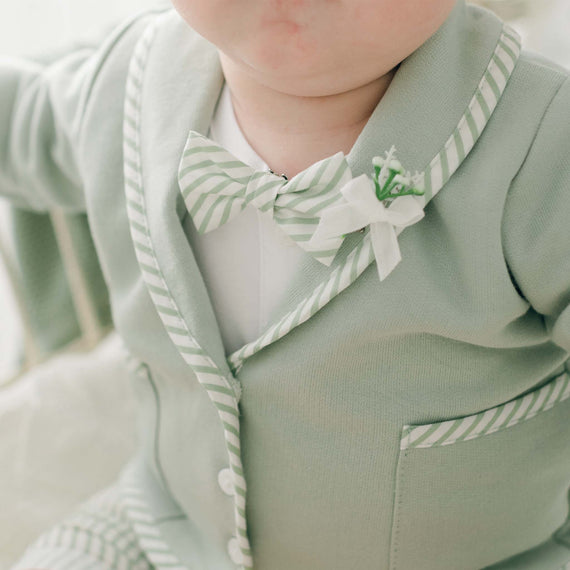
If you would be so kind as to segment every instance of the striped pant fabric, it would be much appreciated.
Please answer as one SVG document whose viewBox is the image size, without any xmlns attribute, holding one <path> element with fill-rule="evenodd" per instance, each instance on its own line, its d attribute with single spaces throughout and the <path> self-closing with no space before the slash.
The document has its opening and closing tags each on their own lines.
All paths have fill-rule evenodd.
<svg viewBox="0 0 570 570">
<path fill-rule="evenodd" d="M 57 525 L 40 536 L 26 551 L 23 556 L 10 570 L 166 570 L 186 570 L 182 565 L 172 565 L 152 564 L 141 548 L 130 521 L 127 516 L 128 504 L 125 500 L 125 494 L 120 492 L 119 483 L 103 490 L 81 505 L 70 515 Z M 544 570 L 570 570 L 570 561 L 559 567 L 551 567 Z"/>
<path fill-rule="evenodd" d="M 81 505 L 60 523 L 41 535 L 35 542 L 30 545 L 21 558 L 10 570 L 155 570 L 138 544 L 137 538 L 128 519 L 120 497 L 119 486 L 115 485 L 103 490 Z"/>
</svg>

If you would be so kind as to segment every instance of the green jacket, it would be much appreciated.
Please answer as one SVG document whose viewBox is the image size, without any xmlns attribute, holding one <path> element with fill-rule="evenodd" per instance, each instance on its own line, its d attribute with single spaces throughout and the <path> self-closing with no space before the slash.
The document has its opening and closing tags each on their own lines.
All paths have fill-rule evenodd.
<svg viewBox="0 0 570 570">
<path fill-rule="evenodd" d="M 440 30 L 403 63 L 347 158 L 354 176 L 371 172 L 372 158 L 395 146 L 404 167 L 424 174 L 426 196 L 425 218 L 399 235 L 402 261 L 386 280 L 379 282 L 367 233 L 350 233 L 330 268 L 308 256 L 263 336 L 226 356 L 208 293 L 188 241 L 189 221 L 178 185 L 178 166 L 190 128 L 205 134 L 224 80 L 215 47 L 186 26 L 174 11 L 143 15 L 116 32 L 99 51 L 69 57 L 41 73 L 3 65 L 0 69 L 0 130 L 0 191 L 21 206 L 44 210 L 56 205 L 75 212 L 86 211 L 110 296 L 113 320 L 134 360 L 133 382 L 140 404 L 140 451 L 122 474 L 130 518 L 144 548 L 156 568 L 308 570 L 320 569 L 459 570 L 561 570 L 570 560 L 570 222 L 570 84 L 566 71 L 530 53 L 520 55 L 516 36 L 493 15 L 460 1 Z"/>
</svg>

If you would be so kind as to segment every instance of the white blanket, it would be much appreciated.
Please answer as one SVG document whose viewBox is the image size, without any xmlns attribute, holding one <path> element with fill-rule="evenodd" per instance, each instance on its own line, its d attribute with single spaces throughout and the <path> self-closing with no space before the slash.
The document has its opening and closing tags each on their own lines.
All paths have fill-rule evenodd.
<svg viewBox="0 0 570 570">
<path fill-rule="evenodd" d="M 57 356 L 23 376 L 14 384 L 0 391 L 0 570 L 7 570 L 29 543 L 72 510 L 78 504 L 113 481 L 135 449 L 135 407 L 119 337 L 112 332 L 90 353 L 70 353 Z"/>
</svg>

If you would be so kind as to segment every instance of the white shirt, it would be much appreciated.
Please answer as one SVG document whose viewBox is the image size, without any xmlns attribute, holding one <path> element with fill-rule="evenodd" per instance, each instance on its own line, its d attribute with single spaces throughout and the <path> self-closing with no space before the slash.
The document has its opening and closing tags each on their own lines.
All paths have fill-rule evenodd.
<svg viewBox="0 0 570 570">
<path fill-rule="evenodd" d="M 199 235 L 188 215 L 185 221 L 185 227 L 199 267 L 207 287 L 220 330 L 226 354 L 230 354 L 244 345 L 260 337 L 267 327 L 269 318 L 284 294 L 291 279 L 307 254 L 279 228 L 272 218 L 272 212 L 261 213 L 256 207 L 250 205 L 234 218 L 220 227 L 205 234 Z M 207 136 L 245 163 L 257 170 L 269 170 L 268 166 L 250 146 L 238 125 L 234 112 L 229 89 L 225 83 Z"/>
</svg>

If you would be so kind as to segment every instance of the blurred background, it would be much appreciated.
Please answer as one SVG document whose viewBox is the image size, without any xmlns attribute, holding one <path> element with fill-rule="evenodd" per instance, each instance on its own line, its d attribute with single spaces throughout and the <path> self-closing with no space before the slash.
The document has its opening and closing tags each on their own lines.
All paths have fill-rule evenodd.
<svg viewBox="0 0 570 570">
<path fill-rule="evenodd" d="M 134 447 L 134 411 L 119 339 L 109 334 L 94 350 L 75 353 L 68 349 L 8 384 L 3 379 L 13 378 L 21 362 L 23 332 L 14 294 L 9 285 L 7 270 L 0 257 L 0 570 L 7 570 L 29 542 L 100 488 L 112 482 Z M 125 18 L 148 8 L 166 6 L 169 0 L 0 0 L 0 55 L 21 56 L 44 60 L 75 45 L 98 43 L 108 30 Z M 478 4 L 494 11 L 514 26 L 521 35 L 525 49 L 538 52 L 570 69 L 570 0 L 479 0 Z M 0 201 L 0 242 L 9 252 L 14 246 L 10 242 L 12 218 L 7 216 L 7 206 Z"/>
</svg>

